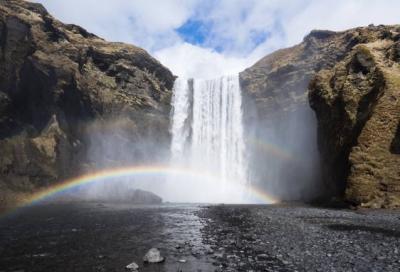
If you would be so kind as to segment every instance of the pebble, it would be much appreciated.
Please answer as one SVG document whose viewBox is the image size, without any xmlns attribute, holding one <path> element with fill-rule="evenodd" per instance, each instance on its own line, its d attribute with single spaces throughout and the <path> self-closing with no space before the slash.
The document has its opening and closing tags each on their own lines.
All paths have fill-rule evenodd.
<svg viewBox="0 0 400 272">
<path fill-rule="evenodd" d="M 268 255 L 266 254 L 259 254 L 258 253 L 257 258 L 261 260 L 265 260 L 268 259 Z"/>
<path fill-rule="evenodd" d="M 133 271 L 138 271 L 139 267 L 139 265 L 134 262 L 131 263 L 126 266 L 127 271 L 128 270 Z"/>
<path fill-rule="evenodd" d="M 143 258 L 143 261 L 146 263 L 159 263 L 164 261 L 165 260 L 163 256 L 162 258 L 160 251 L 156 248 L 151 248 L 146 254 Z"/>
<path fill-rule="evenodd" d="M 41 254 L 35 254 L 31 256 L 33 257 L 45 257 L 49 256 L 49 253 L 39 253 Z"/>
</svg>

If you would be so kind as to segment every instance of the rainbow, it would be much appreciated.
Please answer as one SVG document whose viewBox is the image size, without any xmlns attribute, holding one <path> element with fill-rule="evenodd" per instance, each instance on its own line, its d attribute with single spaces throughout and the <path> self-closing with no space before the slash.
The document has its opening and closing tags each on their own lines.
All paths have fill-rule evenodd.
<svg viewBox="0 0 400 272">
<path fill-rule="evenodd" d="M 255 138 L 250 138 L 248 141 L 249 144 L 255 146 L 261 150 L 275 157 L 285 161 L 290 161 L 297 160 L 297 159 L 292 153 L 285 149 L 274 144 Z"/>
<path fill-rule="evenodd" d="M 80 186 L 106 180 L 118 178 L 138 176 L 149 175 L 179 175 L 187 177 L 203 178 L 214 180 L 218 179 L 216 177 L 205 173 L 197 172 L 187 168 L 180 168 L 164 166 L 134 166 L 132 167 L 114 168 L 101 170 L 96 172 L 83 175 L 63 181 L 34 193 L 19 203 L 16 208 L 22 207 L 37 203 L 44 200 L 49 197 Z M 274 197 L 253 186 L 249 188 L 249 192 L 252 196 L 256 197 L 259 202 L 269 204 L 275 203 L 278 201 Z"/>
</svg>

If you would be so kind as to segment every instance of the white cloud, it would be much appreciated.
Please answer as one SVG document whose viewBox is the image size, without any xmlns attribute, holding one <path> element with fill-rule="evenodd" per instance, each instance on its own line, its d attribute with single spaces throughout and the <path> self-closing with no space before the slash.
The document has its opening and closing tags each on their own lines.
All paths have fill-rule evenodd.
<svg viewBox="0 0 400 272">
<path fill-rule="evenodd" d="M 299 42 L 303 37 L 313 29 L 324 29 L 340 31 L 360 26 L 365 26 L 371 24 L 396 24 L 400 23 L 398 12 L 400 9 L 400 1 L 394 0 L 344 0 L 338 0 L 334 1 L 330 0 L 313 0 L 304 8 L 300 10 L 294 17 L 290 18 L 284 26 L 284 30 L 287 37 L 287 45 L 292 45 Z"/>
<path fill-rule="evenodd" d="M 206 43 L 209 46 L 222 46 L 227 53 L 237 55 L 248 55 L 254 48 L 257 45 L 253 37 L 263 33 L 274 36 L 285 35 L 279 31 L 280 25 L 303 7 L 302 3 L 306 1 L 274 0 L 265 1 L 255 0 L 222 0 L 216 2 L 211 11 L 205 10 L 198 16 L 203 20 L 213 25 L 211 34 Z"/>
<path fill-rule="evenodd" d="M 175 45 L 155 52 L 155 57 L 162 63 L 168 67 L 173 67 L 174 73 L 184 78 L 189 78 L 193 77 L 198 78 L 212 78 L 218 75 L 225 75 L 238 73 L 250 65 L 250 59 L 248 58 L 229 57 L 208 48 L 204 48 L 186 43 L 179 43 Z"/>
<path fill-rule="evenodd" d="M 80 25 L 99 36 L 111 41 L 121 41 L 135 44 L 151 51 L 171 45 L 180 40 L 174 29 L 183 24 L 192 14 L 195 9 L 196 1 L 186 0 L 166 0 L 160 1 L 138 0 L 75 0 L 37 0 L 34 2 L 40 2 L 57 18 L 66 23 L 72 23 Z"/>
<path fill-rule="evenodd" d="M 219 75 L 239 72 L 273 50 L 300 42 L 305 35 L 313 29 L 323 29 L 340 30 L 370 24 L 394 24 L 399 22 L 400 1 L 396 0 L 270 0 L 165 0 L 161 1 L 151 0 L 37 0 L 45 5 L 48 10 L 64 22 L 79 24 L 92 32 L 109 40 L 132 43 L 148 50 L 177 75 L 188 77 L 214 77 Z M 185 42 L 175 30 L 189 19 L 200 20 L 212 28 L 202 45 L 192 45 Z M 267 32 L 267 39 L 259 43 L 253 37 Z M 221 54 L 211 48 L 222 48 Z"/>
</svg>

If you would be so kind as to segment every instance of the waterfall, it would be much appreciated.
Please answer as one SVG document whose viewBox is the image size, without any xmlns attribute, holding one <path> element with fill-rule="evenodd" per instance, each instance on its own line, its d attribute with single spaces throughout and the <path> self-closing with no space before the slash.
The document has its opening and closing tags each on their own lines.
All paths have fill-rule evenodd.
<svg viewBox="0 0 400 272">
<path fill-rule="evenodd" d="M 171 145 L 171 154 L 172 160 L 175 164 L 177 163 L 182 164 L 182 162 L 186 156 L 186 147 L 189 143 L 190 129 L 189 117 L 191 109 L 191 97 L 193 84 L 193 81 L 187 80 L 176 79 L 174 84 L 172 100 L 171 129 L 172 138 Z"/>
<path fill-rule="evenodd" d="M 197 188 L 196 196 L 202 193 L 198 190 L 203 190 L 206 195 L 214 195 L 213 201 L 242 201 L 242 197 L 246 192 L 247 182 L 247 167 L 245 157 L 245 144 L 243 135 L 242 110 L 241 106 L 242 100 L 238 75 L 233 76 L 225 76 L 217 79 L 207 80 L 189 79 L 191 80 L 176 79 L 173 91 L 171 119 L 171 132 L 172 136 L 171 149 L 171 163 L 175 166 L 179 165 L 188 168 L 192 171 L 213 177 L 211 186 L 199 177 L 199 181 L 203 185 L 193 184 L 193 188 Z"/>
</svg>

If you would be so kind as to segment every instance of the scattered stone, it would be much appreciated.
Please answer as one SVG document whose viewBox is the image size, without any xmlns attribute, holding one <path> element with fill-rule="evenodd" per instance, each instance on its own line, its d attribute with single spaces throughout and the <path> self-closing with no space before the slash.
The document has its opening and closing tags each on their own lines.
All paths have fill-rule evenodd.
<svg viewBox="0 0 400 272">
<path fill-rule="evenodd" d="M 31 256 L 33 257 L 46 257 L 50 255 L 47 253 L 39 253 L 41 254 L 35 254 Z"/>
<path fill-rule="evenodd" d="M 143 258 L 143 261 L 146 263 L 159 263 L 164 261 L 165 259 L 166 258 L 162 257 L 160 251 L 156 248 L 151 248 L 146 254 Z"/>
<path fill-rule="evenodd" d="M 127 271 L 128 270 L 133 271 L 138 271 L 139 267 L 139 265 L 134 262 L 131 263 L 126 266 Z"/>
<path fill-rule="evenodd" d="M 266 254 L 259 254 L 258 256 L 257 254 L 257 259 L 261 260 L 265 260 L 268 259 L 268 255 Z"/>
<path fill-rule="evenodd" d="M 207 255 L 210 255 L 214 253 L 215 252 L 211 249 L 208 249 L 206 252 Z"/>
</svg>

